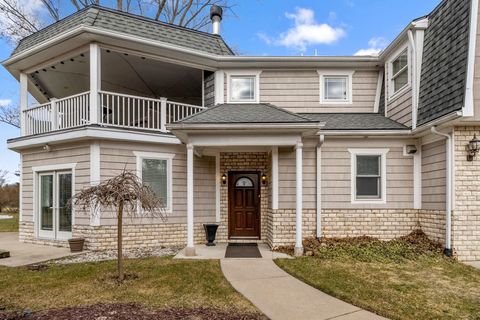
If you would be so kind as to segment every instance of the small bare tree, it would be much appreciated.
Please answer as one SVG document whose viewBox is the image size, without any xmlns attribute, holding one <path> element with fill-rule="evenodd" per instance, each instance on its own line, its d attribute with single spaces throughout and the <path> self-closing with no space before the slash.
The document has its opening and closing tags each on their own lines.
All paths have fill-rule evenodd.
<svg viewBox="0 0 480 320">
<path fill-rule="evenodd" d="M 124 215 L 128 215 L 132 217 L 139 215 L 151 217 L 159 217 L 165 220 L 165 207 L 162 201 L 158 198 L 150 187 L 143 185 L 136 174 L 124 169 L 122 173 L 95 186 L 88 187 L 73 196 L 69 203 L 79 206 L 86 210 L 93 208 L 93 214 L 98 214 L 99 210 L 104 209 L 110 209 L 116 213 L 117 221 L 117 259 L 118 279 L 121 283 L 124 279 L 123 258 L 123 221 Z"/>
</svg>

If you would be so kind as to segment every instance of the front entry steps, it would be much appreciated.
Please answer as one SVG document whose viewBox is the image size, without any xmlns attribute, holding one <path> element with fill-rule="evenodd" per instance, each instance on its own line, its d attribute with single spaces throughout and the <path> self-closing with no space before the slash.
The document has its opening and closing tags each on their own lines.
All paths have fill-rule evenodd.
<svg viewBox="0 0 480 320">
<path fill-rule="evenodd" d="M 232 260 L 237 260 L 225 258 L 226 249 L 228 244 L 226 243 L 217 243 L 216 246 L 207 246 L 204 244 L 199 244 L 195 245 L 196 255 L 191 257 L 185 255 L 185 249 L 182 249 L 173 259 L 210 259 L 221 260 L 225 259 Z M 262 258 L 253 259 L 251 258 L 246 260 L 272 259 L 281 258 L 293 258 L 286 254 L 278 252 L 273 252 L 267 244 L 263 243 L 258 243 L 258 249 L 262 257 Z"/>
</svg>

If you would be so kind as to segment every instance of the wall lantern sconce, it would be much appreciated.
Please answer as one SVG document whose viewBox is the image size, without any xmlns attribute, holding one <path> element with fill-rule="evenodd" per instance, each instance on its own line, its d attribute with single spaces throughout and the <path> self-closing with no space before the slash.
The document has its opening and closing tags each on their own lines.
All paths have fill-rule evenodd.
<svg viewBox="0 0 480 320">
<path fill-rule="evenodd" d="M 227 175 L 225 174 L 223 174 L 221 178 L 223 184 L 226 184 L 227 182 Z"/>
<path fill-rule="evenodd" d="M 469 155 L 467 155 L 467 161 L 473 161 L 473 160 L 479 151 L 480 149 L 480 141 L 476 136 L 476 134 L 475 133 L 473 139 L 469 141 L 468 146 Z"/>
<path fill-rule="evenodd" d="M 267 176 L 264 174 L 262 174 L 261 179 L 262 184 L 265 185 L 266 185 L 267 180 Z"/>
</svg>

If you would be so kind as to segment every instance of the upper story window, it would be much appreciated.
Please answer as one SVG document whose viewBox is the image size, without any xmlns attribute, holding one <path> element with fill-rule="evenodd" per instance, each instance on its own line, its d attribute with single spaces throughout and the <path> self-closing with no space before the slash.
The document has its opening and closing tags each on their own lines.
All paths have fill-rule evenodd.
<svg viewBox="0 0 480 320">
<path fill-rule="evenodd" d="M 366 202 L 377 203 L 385 203 L 386 195 L 386 155 L 389 149 L 350 149 L 351 156 L 352 188 L 352 203 L 362 203 Z"/>
<path fill-rule="evenodd" d="M 232 71 L 227 73 L 227 99 L 228 103 L 259 103 L 259 78 L 260 72 L 256 71 Z"/>
<path fill-rule="evenodd" d="M 255 76 L 233 76 L 230 78 L 231 96 L 231 101 L 255 101 Z"/>
<path fill-rule="evenodd" d="M 392 96 L 399 92 L 405 88 L 409 85 L 409 64 L 408 47 L 406 47 L 397 54 L 391 61 L 389 66 L 390 72 L 390 96 Z"/>
<path fill-rule="evenodd" d="M 348 104 L 352 103 L 352 80 L 353 72 L 339 71 L 318 71 L 320 77 L 320 104 Z"/>
</svg>

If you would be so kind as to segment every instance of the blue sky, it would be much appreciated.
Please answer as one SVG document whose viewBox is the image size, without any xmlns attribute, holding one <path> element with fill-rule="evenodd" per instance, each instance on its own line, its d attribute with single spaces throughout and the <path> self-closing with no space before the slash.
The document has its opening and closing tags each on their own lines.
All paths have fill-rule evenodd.
<svg viewBox="0 0 480 320">
<path fill-rule="evenodd" d="M 296 55 L 352 55 L 360 52 L 369 53 L 382 49 L 396 37 L 411 20 L 429 13 L 441 0 L 280 0 L 237 0 L 234 8 L 235 14 L 228 12 L 222 21 L 221 32 L 229 45 L 242 55 L 279 55 L 283 56 Z M 0 123 L 0 169 L 6 169 L 13 173 L 18 167 L 19 155 L 7 149 L 5 140 L 19 136 L 19 130 Z M 0 106 L 8 99 L 18 104 L 18 83 L 4 68 L 0 66 Z M 0 40 L 0 60 L 5 60 L 14 48 L 4 40 Z M 16 177 L 10 174 L 10 181 L 16 181 Z"/>
</svg>

